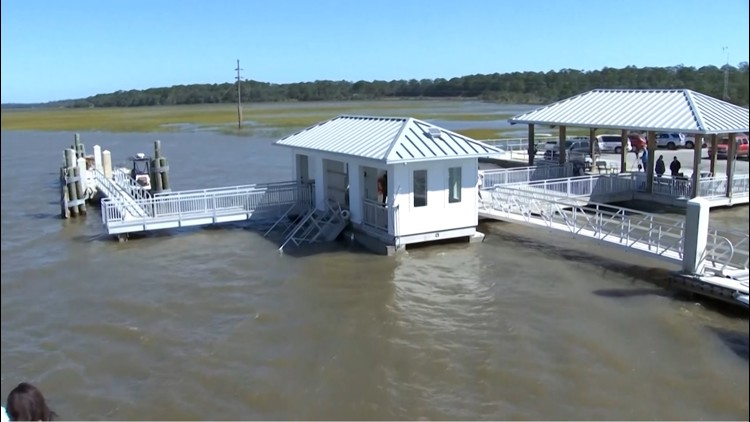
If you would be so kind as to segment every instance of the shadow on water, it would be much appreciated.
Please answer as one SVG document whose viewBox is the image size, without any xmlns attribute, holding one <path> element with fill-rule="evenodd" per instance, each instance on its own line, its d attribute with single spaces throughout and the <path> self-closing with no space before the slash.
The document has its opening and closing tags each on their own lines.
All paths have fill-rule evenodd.
<svg viewBox="0 0 750 422">
<path fill-rule="evenodd" d="M 592 292 L 596 295 L 604 297 L 617 298 L 627 298 L 653 295 L 658 296 L 667 297 L 671 296 L 668 292 L 662 289 L 652 288 L 639 288 L 635 289 L 599 289 Z"/>
<path fill-rule="evenodd" d="M 27 215 L 32 219 L 38 220 L 55 219 L 61 219 L 60 215 L 59 214 L 51 213 L 31 213 Z"/>
<path fill-rule="evenodd" d="M 698 295 L 671 287 L 670 276 L 673 272 L 665 268 L 651 267 L 630 263 L 623 262 L 579 249 L 567 248 L 559 244 L 553 247 L 541 240 L 494 230 L 486 236 L 493 236 L 529 249 L 540 251 L 546 255 L 558 257 L 568 261 L 580 263 L 594 263 L 603 270 L 603 276 L 610 272 L 629 277 L 631 284 L 641 281 L 649 283 L 657 287 L 651 288 L 622 288 L 593 290 L 592 294 L 603 297 L 625 300 L 629 298 L 648 296 L 654 296 L 667 297 L 673 300 L 688 303 L 697 303 L 709 310 L 731 317 L 748 318 L 747 309 L 737 305 L 736 306 L 714 298 Z"/>
<path fill-rule="evenodd" d="M 706 327 L 711 331 L 733 352 L 739 357 L 747 362 L 749 359 L 749 352 L 750 348 L 748 332 L 743 332 L 708 326 Z"/>
</svg>

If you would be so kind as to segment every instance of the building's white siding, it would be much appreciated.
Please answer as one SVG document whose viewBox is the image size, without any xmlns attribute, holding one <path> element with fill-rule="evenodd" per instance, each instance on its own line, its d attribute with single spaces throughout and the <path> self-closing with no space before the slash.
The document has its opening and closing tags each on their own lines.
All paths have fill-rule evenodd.
<svg viewBox="0 0 750 422">
<path fill-rule="evenodd" d="M 412 236 L 412 239 L 423 238 L 416 235 L 476 227 L 478 223 L 477 179 L 478 175 L 478 160 L 473 157 L 388 165 L 374 160 L 294 149 L 293 154 L 293 161 L 297 167 L 300 160 L 295 155 L 307 155 L 308 178 L 315 181 L 317 205 L 322 210 L 325 206 L 325 198 L 339 199 L 341 186 L 338 175 L 348 164 L 349 206 L 352 222 L 361 223 L 363 218 L 362 200 L 366 197 L 375 200 L 377 193 L 377 178 L 384 170 L 388 173 L 387 192 L 394 197 L 386 203 L 394 205 L 395 213 L 389 215 L 388 233 L 397 237 Z M 414 196 L 413 175 L 416 170 L 427 170 L 427 206 L 414 207 Z M 461 167 L 461 202 L 449 203 L 449 168 Z M 297 174 L 300 168 L 295 168 L 295 177 L 300 181 L 302 175 Z M 434 240 L 435 236 L 431 234 L 427 240 Z M 334 174 L 337 180 L 334 184 Z"/>
<path fill-rule="evenodd" d="M 389 191 L 396 193 L 395 204 L 398 208 L 394 231 L 395 236 L 405 236 L 422 233 L 468 227 L 475 227 L 478 223 L 477 179 L 478 173 L 478 166 L 476 158 L 457 159 L 400 165 L 391 166 L 393 176 L 389 178 Z M 413 174 L 415 170 L 427 170 L 427 205 L 422 207 L 414 207 L 414 197 Z M 450 167 L 461 167 L 461 201 L 456 203 L 449 203 L 449 171 Z"/>
</svg>

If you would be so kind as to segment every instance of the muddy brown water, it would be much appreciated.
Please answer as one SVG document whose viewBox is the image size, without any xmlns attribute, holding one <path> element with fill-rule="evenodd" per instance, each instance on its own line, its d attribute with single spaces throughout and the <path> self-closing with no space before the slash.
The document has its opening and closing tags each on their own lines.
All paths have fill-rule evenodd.
<svg viewBox="0 0 750 422">
<path fill-rule="evenodd" d="M 276 245 L 243 225 L 160 232 L 121 244 L 102 235 L 100 215 L 94 207 L 85 219 L 60 220 L 56 177 L 63 149 L 71 143 L 72 133 L 2 132 L 2 398 L 20 381 L 38 384 L 62 419 L 473 419 L 748 419 L 748 313 L 664 290 L 668 267 L 656 261 L 578 240 L 498 222 L 479 226 L 488 235 L 482 244 L 446 244 L 415 248 L 397 257 L 376 256 L 344 243 L 311 249 L 304 253 L 279 256 Z M 270 145 L 271 139 L 245 138 L 207 133 L 140 134 L 82 133 L 88 151 L 97 143 L 112 151 L 116 163 L 137 152 L 151 153 L 153 140 L 159 138 L 170 163 L 173 189 L 188 189 L 290 179 L 292 161 L 285 150 Z M 712 224 L 748 231 L 747 206 L 712 212 Z"/>
</svg>

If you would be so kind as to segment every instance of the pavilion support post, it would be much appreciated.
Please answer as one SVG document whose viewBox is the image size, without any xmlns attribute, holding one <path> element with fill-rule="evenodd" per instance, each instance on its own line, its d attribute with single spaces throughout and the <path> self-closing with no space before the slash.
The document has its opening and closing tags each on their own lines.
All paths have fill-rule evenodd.
<svg viewBox="0 0 750 422">
<path fill-rule="evenodd" d="M 597 158 L 598 146 L 596 142 L 596 128 L 590 128 L 589 133 L 589 141 L 590 149 L 589 153 L 591 157 L 592 162 L 592 166 L 596 164 Z"/>
<path fill-rule="evenodd" d="M 566 126 L 559 126 L 559 164 L 565 164 L 567 159 L 566 154 L 567 152 L 565 147 L 566 137 Z"/>
<path fill-rule="evenodd" d="M 709 152 L 710 160 L 710 172 L 712 177 L 715 177 L 716 173 L 717 150 L 718 138 L 718 134 L 712 134 L 710 140 L 710 148 Z"/>
<path fill-rule="evenodd" d="M 627 168 L 626 163 L 626 157 L 628 153 L 627 147 L 628 143 L 628 130 L 621 130 L 621 140 L 620 163 L 620 172 L 625 172 Z M 637 158 L 637 153 L 636 156 Z"/>
<path fill-rule="evenodd" d="M 694 141 L 693 168 L 692 181 L 692 185 L 691 198 L 695 198 L 699 196 L 700 190 L 700 182 L 701 162 L 702 156 L 703 134 L 696 134 Z"/>
<path fill-rule="evenodd" d="M 733 195 L 732 189 L 734 173 L 735 169 L 736 143 L 736 133 L 730 133 L 729 135 L 727 156 L 726 173 L 727 178 L 726 191 L 726 196 L 731 199 Z"/>
<path fill-rule="evenodd" d="M 648 131 L 647 149 L 648 153 L 648 160 L 646 166 L 646 184 L 647 184 L 646 189 L 647 193 L 653 193 L 654 167 L 655 169 L 655 157 L 654 157 L 656 146 L 656 131 Z"/>
<path fill-rule="evenodd" d="M 534 124 L 529 124 L 528 127 L 528 165 L 533 167 L 535 158 L 536 151 L 535 140 L 535 128 Z"/>
</svg>

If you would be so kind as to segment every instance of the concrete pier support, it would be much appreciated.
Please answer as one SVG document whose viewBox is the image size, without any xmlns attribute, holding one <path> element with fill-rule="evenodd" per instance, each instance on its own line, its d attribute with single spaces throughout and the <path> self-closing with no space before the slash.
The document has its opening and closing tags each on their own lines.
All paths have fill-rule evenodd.
<svg viewBox="0 0 750 422">
<path fill-rule="evenodd" d="M 103 173 L 106 178 L 111 179 L 113 170 L 112 165 L 111 152 L 105 149 L 102 153 L 102 159 Z"/>
<path fill-rule="evenodd" d="M 94 168 L 98 171 L 103 173 L 102 155 L 102 151 L 100 146 L 96 144 L 93 148 L 94 152 Z"/>
<path fill-rule="evenodd" d="M 687 202 L 686 216 L 684 228 L 683 249 L 683 262 L 682 269 L 684 274 L 702 274 L 705 265 L 703 259 L 708 237 L 708 232 L 710 208 L 710 202 L 702 198 L 694 198 Z"/>
<path fill-rule="evenodd" d="M 83 192 L 83 198 L 87 197 L 86 196 L 86 192 L 88 187 L 87 173 L 88 175 L 87 167 L 87 163 L 85 158 L 78 158 L 77 161 L 78 174 L 80 175 L 80 180 L 81 188 Z"/>
</svg>

